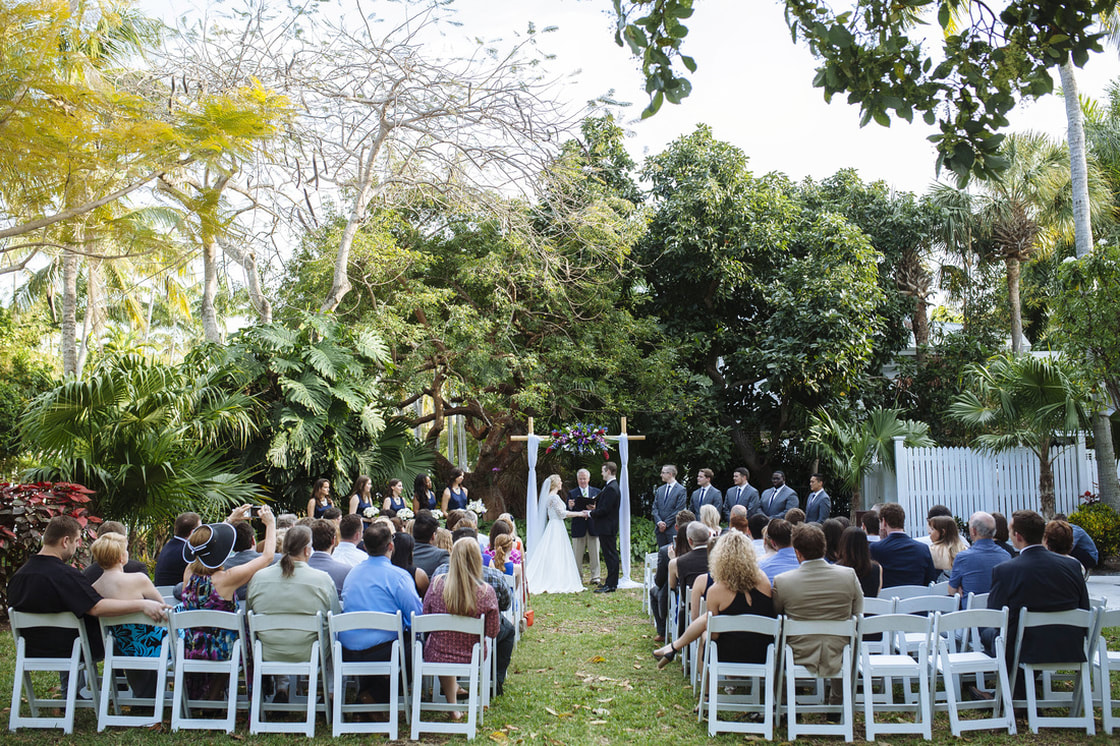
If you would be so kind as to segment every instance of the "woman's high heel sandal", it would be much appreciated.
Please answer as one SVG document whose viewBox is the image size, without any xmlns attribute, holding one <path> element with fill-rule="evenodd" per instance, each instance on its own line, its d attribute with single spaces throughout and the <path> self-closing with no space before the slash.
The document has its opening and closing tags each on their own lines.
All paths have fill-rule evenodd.
<svg viewBox="0 0 1120 746">
<path fill-rule="evenodd" d="M 678 651 L 674 646 L 672 642 L 669 643 L 670 651 L 660 656 L 656 650 L 653 657 L 658 658 L 658 670 L 663 669 L 673 661 Z"/>
</svg>

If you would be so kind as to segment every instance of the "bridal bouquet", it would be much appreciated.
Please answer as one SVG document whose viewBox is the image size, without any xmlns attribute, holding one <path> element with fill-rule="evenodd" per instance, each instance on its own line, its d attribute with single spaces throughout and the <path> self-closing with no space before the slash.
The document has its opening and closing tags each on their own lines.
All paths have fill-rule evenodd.
<svg viewBox="0 0 1120 746">
<path fill-rule="evenodd" d="M 474 512 L 477 516 L 482 516 L 486 513 L 486 509 L 482 500 L 480 499 L 474 499 L 467 502 L 467 510 Z"/>
<path fill-rule="evenodd" d="M 552 443 L 546 448 L 546 453 L 558 450 L 583 455 L 601 453 L 605 459 L 609 457 L 609 446 L 606 439 L 606 427 L 592 424 L 577 423 L 573 425 L 566 425 L 551 432 Z"/>
</svg>

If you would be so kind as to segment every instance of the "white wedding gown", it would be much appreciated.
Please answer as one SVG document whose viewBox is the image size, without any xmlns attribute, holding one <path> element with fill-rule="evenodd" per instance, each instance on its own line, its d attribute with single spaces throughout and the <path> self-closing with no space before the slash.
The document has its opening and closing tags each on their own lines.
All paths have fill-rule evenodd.
<svg viewBox="0 0 1120 746">
<path fill-rule="evenodd" d="M 539 546 L 530 553 L 527 575 L 527 585 L 530 593 L 573 593 L 585 591 L 564 520 L 570 515 L 562 498 L 556 494 L 549 494 L 547 507 L 548 521 L 539 541 Z"/>
</svg>

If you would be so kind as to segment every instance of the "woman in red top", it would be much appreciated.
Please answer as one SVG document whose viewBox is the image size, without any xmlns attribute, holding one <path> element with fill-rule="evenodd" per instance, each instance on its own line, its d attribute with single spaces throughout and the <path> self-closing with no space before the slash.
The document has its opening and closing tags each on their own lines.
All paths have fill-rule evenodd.
<svg viewBox="0 0 1120 746">
<path fill-rule="evenodd" d="M 494 589 L 482 581 L 482 560 L 477 538 L 465 537 L 455 542 L 449 557 L 448 573 L 434 577 L 424 598 L 423 613 L 447 613 L 460 616 L 477 617 L 485 616 L 485 633 L 487 637 L 495 638 L 499 630 L 499 611 Z M 424 661 L 463 663 L 471 661 L 472 647 L 478 640 L 474 636 L 459 632 L 437 631 L 430 634 L 424 648 Z M 457 701 L 458 687 L 454 676 L 440 676 L 441 686 L 447 702 L 454 705 Z M 462 713 L 452 712 L 453 719 L 461 719 Z"/>
</svg>

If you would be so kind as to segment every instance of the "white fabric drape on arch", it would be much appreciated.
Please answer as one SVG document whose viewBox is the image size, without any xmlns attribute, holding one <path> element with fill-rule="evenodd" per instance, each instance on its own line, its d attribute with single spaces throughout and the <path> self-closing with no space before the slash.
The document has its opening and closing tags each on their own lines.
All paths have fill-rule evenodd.
<svg viewBox="0 0 1120 746">
<path fill-rule="evenodd" d="M 618 436 L 620 463 L 619 481 L 621 497 L 619 511 L 620 541 L 620 572 L 618 588 L 638 588 L 641 584 L 630 579 L 631 565 L 631 532 L 630 493 L 628 469 L 628 460 L 629 440 L 624 436 Z"/>
<path fill-rule="evenodd" d="M 532 562 L 532 554 L 538 542 L 543 526 L 538 525 L 537 512 L 537 486 L 536 467 L 541 439 L 538 435 L 528 434 L 527 439 L 527 451 L 528 473 L 526 499 L 526 526 L 525 547 L 527 560 Z"/>
</svg>

